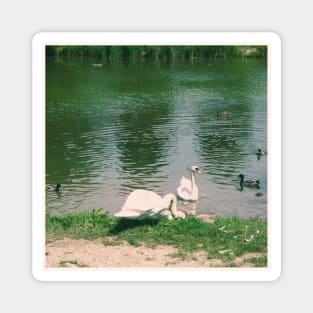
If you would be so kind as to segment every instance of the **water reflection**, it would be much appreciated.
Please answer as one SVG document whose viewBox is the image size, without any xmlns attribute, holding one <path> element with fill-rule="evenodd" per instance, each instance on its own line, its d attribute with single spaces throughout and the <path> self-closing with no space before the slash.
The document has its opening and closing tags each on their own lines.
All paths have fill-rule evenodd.
<svg viewBox="0 0 313 313">
<path fill-rule="evenodd" d="M 162 131 L 166 124 L 170 109 L 168 105 L 163 103 L 146 105 L 131 106 L 132 110 L 128 110 L 120 114 L 118 121 L 119 127 L 115 134 L 116 138 L 116 145 L 119 152 L 119 157 L 123 175 L 139 175 L 144 172 L 147 176 L 152 175 L 160 170 L 161 166 L 166 165 L 164 158 L 164 154 L 168 152 L 166 148 L 170 134 Z"/>
</svg>

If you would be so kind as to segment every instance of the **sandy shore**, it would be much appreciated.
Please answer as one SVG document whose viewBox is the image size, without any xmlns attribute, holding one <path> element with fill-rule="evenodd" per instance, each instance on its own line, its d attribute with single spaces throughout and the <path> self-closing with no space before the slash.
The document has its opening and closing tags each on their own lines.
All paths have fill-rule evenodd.
<svg viewBox="0 0 313 313">
<path fill-rule="evenodd" d="M 114 242 L 108 242 L 104 244 L 102 239 L 93 240 L 73 239 L 65 238 L 65 239 L 53 241 L 46 244 L 46 267 L 52 268 L 59 267 L 82 267 L 97 268 L 120 267 L 133 267 L 137 268 L 156 267 L 230 267 L 228 264 L 219 259 L 207 259 L 207 252 L 203 251 L 195 253 L 187 258 L 183 260 L 177 256 L 178 250 L 171 246 L 159 246 L 153 249 L 143 246 L 136 247 L 132 246 L 125 242 L 122 242 L 118 245 L 114 245 Z M 238 267 L 253 267 L 254 265 L 248 262 L 248 258 L 259 257 L 263 255 L 259 253 L 250 253 L 236 258 L 230 263 Z"/>
</svg>

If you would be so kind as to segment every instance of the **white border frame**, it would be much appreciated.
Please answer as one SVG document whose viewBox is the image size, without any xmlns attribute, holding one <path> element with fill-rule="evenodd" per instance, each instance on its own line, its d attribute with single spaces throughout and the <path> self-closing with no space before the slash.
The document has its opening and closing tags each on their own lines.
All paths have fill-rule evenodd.
<svg viewBox="0 0 313 313">
<path fill-rule="evenodd" d="M 281 125 L 281 40 L 277 34 L 269 32 L 124 32 L 88 33 L 55 32 L 53 33 L 39 33 L 34 36 L 32 42 L 32 151 L 32 270 L 35 278 L 42 281 L 270 281 L 278 279 L 281 273 Z M 134 45 L 268 45 L 268 156 L 269 160 L 268 171 L 269 182 L 268 191 L 268 268 L 185 268 L 165 269 L 161 268 L 151 269 L 118 268 L 53 269 L 45 267 L 45 175 L 44 171 L 45 139 L 45 45 Z"/>
</svg>

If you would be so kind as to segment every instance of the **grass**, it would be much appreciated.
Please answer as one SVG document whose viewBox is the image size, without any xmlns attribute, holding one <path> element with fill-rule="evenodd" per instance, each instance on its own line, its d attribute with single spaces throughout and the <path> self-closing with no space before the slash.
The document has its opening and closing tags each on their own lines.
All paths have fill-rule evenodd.
<svg viewBox="0 0 313 313">
<path fill-rule="evenodd" d="M 70 264 L 75 265 L 77 267 L 88 267 L 87 265 L 78 263 L 76 260 L 63 261 L 63 260 L 59 262 L 59 267 L 67 267 L 69 263 Z"/>
<path fill-rule="evenodd" d="M 267 266 L 267 222 L 257 218 L 241 219 L 237 217 L 227 218 L 217 218 L 214 223 L 206 223 L 192 216 L 185 219 L 173 220 L 161 219 L 157 221 L 148 220 L 144 221 L 129 220 L 113 217 L 103 214 L 103 210 L 100 209 L 94 212 L 83 212 L 75 214 L 67 214 L 59 216 L 46 215 L 46 227 L 47 241 L 68 237 L 78 239 L 85 239 L 92 240 L 98 238 L 104 238 L 103 244 L 112 246 L 121 244 L 126 240 L 130 245 L 137 246 L 144 245 L 151 248 L 157 248 L 158 245 L 170 245 L 175 247 L 179 250 L 175 256 L 183 259 L 198 251 L 206 251 L 208 259 L 221 259 L 226 262 L 232 262 L 235 258 L 243 255 L 247 253 L 261 253 L 262 257 L 249 259 L 249 262 L 257 266 Z"/>
<path fill-rule="evenodd" d="M 248 262 L 252 264 L 254 264 L 255 267 L 266 267 L 267 265 L 267 260 L 266 256 L 262 256 L 258 258 L 257 257 L 253 257 L 253 258 L 246 259 L 246 262 Z"/>
</svg>

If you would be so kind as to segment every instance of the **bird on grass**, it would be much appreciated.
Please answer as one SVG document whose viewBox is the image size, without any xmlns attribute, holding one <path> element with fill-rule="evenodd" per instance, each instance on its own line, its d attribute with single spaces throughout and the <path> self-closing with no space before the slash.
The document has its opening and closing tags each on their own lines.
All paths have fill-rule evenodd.
<svg viewBox="0 0 313 313">
<path fill-rule="evenodd" d="M 61 185 L 62 184 L 58 183 L 55 185 L 51 185 L 53 184 L 48 185 L 47 188 L 48 191 L 52 191 L 59 192 L 60 190 Z"/>
<path fill-rule="evenodd" d="M 120 211 L 114 214 L 113 216 L 139 220 L 150 218 L 148 219 L 158 219 L 163 216 L 167 217 L 168 219 L 179 218 L 184 218 L 186 213 L 180 212 L 177 208 L 177 200 L 175 195 L 170 193 L 163 197 L 154 192 L 146 190 L 141 189 L 137 189 L 130 193 L 127 198 Z"/>
<path fill-rule="evenodd" d="M 208 215 L 206 214 L 198 214 L 200 215 L 196 215 L 196 217 L 204 222 L 209 223 L 214 223 L 217 217 L 221 217 L 217 214 Z"/>
<path fill-rule="evenodd" d="M 151 191 L 141 189 L 137 189 L 130 193 L 127 198 L 120 211 L 114 214 L 115 217 L 119 217 L 127 219 L 138 220 L 142 220 L 149 219 L 156 220 L 164 217 L 170 220 L 177 219 L 182 219 L 188 216 L 193 216 L 205 222 L 209 223 L 213 223 L 217 215 L 207 215 L 203 214 L 197 215 L 183 208 L 177 208 L 177 199 L 175 195 L 170 193 L 163 198 L 156 193 Z"/>
</svg>

